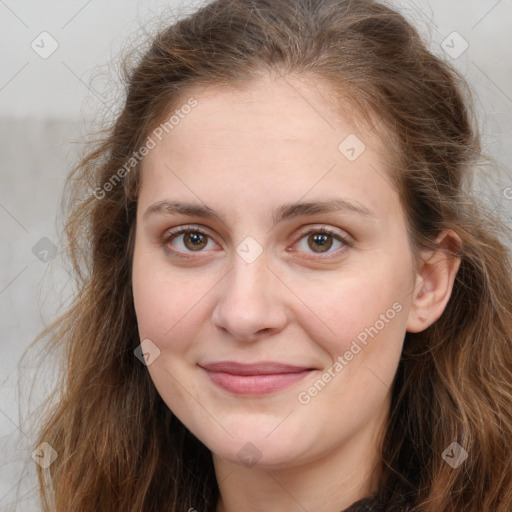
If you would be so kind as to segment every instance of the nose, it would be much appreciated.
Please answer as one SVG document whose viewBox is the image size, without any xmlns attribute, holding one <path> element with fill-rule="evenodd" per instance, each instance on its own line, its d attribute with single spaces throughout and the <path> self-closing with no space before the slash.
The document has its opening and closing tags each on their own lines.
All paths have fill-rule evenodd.
<svg viewBox="0 0 512 512">
<path fill-rule="evenodd" d="M 287 308 L 281 293 L 285 293 L 284 287 L 277 277 L 267 266 L 266 259 L 262 256 L 252 263 L 247 263 L 241 257 L 235 256 L 234 266 L 225 277 L 217 291 L 218 299 L 212 314 L 213 324 L 219 329 L 239 340 L 247 342 L 252 342 L 279 332 L 285 327 L 287 320 Z"/>
</svg>

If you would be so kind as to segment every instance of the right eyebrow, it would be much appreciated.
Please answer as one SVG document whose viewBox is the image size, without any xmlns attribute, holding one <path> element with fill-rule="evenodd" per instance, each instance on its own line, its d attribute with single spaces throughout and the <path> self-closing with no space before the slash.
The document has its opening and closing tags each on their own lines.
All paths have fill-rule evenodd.
<svg viewBox="0 0 512 512">
<path fill-rule="evenodd" d="M 143 216 L 144 219 L 151 215 L 156 213 L 165 214 L 171 214 L 176 213 L 191 216 L 216 219 L 222 223 L 226 224 L 223 218 L 212 209 L 204 205 L 199 204 L 174 201 L 160 201 L 148 207 Z"/>
</svg>

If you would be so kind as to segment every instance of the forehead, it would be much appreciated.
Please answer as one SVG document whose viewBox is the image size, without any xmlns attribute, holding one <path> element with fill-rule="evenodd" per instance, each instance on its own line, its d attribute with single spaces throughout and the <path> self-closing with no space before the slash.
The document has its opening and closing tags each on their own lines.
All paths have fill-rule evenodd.
<svg viewBox="0 0 512 512">
<path fill-rule="evenodd" d="M 382 132 L 374 130 L 375 115 L 366 110 L 364 119 L 356 110 L 348 97 L 340 100 L 325 81 L 308 75 L 297 77 L 277 75 L 268 73 L 260 75 L 258 79 L 230 85 L 211 84 L 205 87 L 191 87 L 182 95 L 176 110 L 193 98 L 197 101 L 197 106 L 173 132 L 179 132 L 184 136 L 197 136 L 201 134 L 202 124 L 207 123 L 203 128 L 208 129 L 214 126 L 219 130 L 229 131 L 241 141 L 245 138 L 249 141 L 256 131 L 259 137 L 280 143 L 287 140 L 308 141 L 318 147 L 337 146 L 336 142 L 343 133 L 357 133 L 364 141 L 367 146 L 372 146 L 376 149 L 382 149 Z M 211 138 L 215 135 L 211 132 L 207 135 Z"/>
<path fill-rule="evenodd" d="M 347 103 L 342 115 L 332 100 L 328 89 L 318 81 L 293 78 L 264 76 L 260 79 L 237 87 L 212 86 L 190 89 L 182 97 L 182 101 L 167 117 L 180 112 L 179 123 L 163 133 L 155 148 L 148 154 L 143 163 L 143 187 L 155 197 L 168 182 L 170 186 L 180 176 L 186 180 L 192 190 L 210 196 L 213 191 L 223 188 L 225 193 L 234 192 L 241 198 L 245 192 L 253 197 L 259 193 L 265 195 L 264 199 L 285 194 L 289 200 L 296 200 L 308 193 L 331 193 L 337 191 L 355 195 L 356 200 L 363 198 L 386 210 L 397 197 L 387 173 L 385 143 Z M 192 98 L 195 102 L 194 108 L 180 110 L 180 105 L 190 104 Z"/>
</svg>

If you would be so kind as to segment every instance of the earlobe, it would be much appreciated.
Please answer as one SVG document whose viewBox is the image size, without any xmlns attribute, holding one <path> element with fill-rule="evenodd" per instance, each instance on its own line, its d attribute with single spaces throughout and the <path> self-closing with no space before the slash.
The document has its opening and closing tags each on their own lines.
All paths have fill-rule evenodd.
<svg viewBox="0 0 512 512">
<path fill-rule="evenodd" d="M 445 309 L 451 295 L 456 275 L 460 265 L 459 249 L 463 245 L 460 237 L 452 230 L 443 230 L 436 240 L 436 250 L 423 251 L 421 262 L 417 272 L 411 305 L 407 325 L 407 332 L 422 332 L 440 317 Z"/>
</svg>

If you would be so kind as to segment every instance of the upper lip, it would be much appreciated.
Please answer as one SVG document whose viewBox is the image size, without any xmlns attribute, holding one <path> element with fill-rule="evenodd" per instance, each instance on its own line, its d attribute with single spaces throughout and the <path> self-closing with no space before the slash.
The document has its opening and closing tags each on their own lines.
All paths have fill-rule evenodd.
<svg viewBox="0 0 512 512">
<path fill-rule="evenodd" d="M 223 361 L 219 362 L 209 363 L 198 365 L 205 369 L 214 372 L 222 372 L 237 375 L 265 375 L 289 373 L 296 373 L 313 369 L 309 367 L 299 366 L 276 362 L 267 361 L 263 361 L 249 364 L 229 361 Z"/>
</svg>

